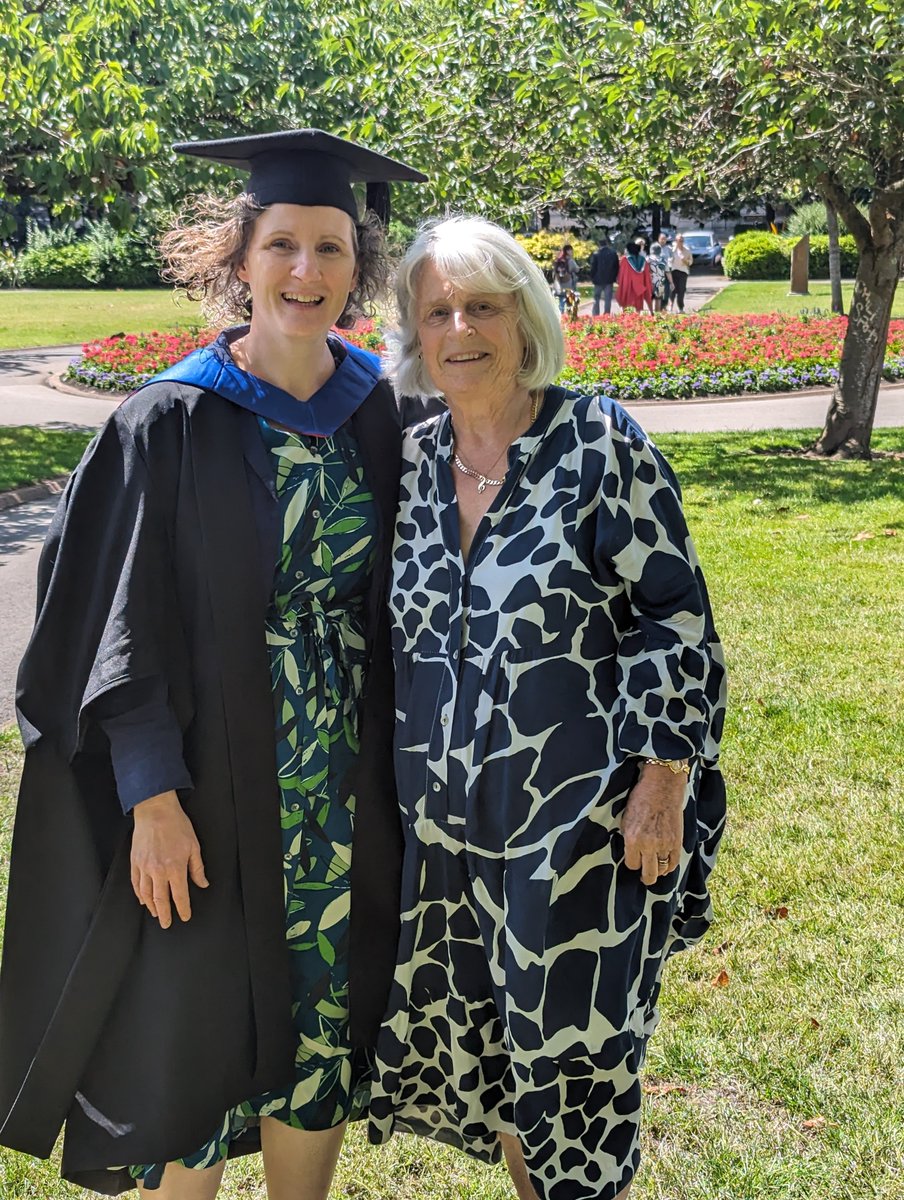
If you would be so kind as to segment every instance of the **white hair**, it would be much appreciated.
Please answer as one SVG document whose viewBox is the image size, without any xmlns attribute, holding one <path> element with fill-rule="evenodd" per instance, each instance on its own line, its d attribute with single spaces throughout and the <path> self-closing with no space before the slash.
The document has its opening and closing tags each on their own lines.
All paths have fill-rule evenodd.
<svg viewBox="0 0 904 1200">
<path fill-rule="evenodd" d="M 543 273 L 519 243 L 500 226 L 479 217 L 454 217 L 423 227 L 402 260 L 396 277 L 397 329 L 387 334 L 387 353 L 384 360 L 385 370 L 399 396 L 432 397 L 440 394 L 432 382 L 421 358 L 416 316 L 417 288 L 421 271 L 428 260 L 455 287 L 483 293 L 511 295 L 517 302 L 518 326 L 525 348 L 517 383 L 531 391 L 543 389 L 553 382 L 564 366 L 565 352 L 559 312 Z"/>
</svg>

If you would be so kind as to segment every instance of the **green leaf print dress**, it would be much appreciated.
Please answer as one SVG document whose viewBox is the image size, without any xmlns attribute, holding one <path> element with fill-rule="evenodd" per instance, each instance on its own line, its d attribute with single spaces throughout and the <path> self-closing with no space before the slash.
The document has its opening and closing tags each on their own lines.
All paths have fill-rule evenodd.
<svg viewBox="0 0 904 1200">
<path fill-rule="evenodd" d="M 293 1017 L 298 1039 L 293 1083 L 284 1091 L 257 1096 L 229 1111 L 204 1147 L 179 1162 L 194 1169 L 212 1166 L 228 1155 L 230 1143 L 266 1115 L 299 1129 L 324 1130 L 362 1114 L 368 1099 L 370 1063 L 365 1052 L 351 1049 L 348 1031 L 348 938 L 350 903 L 349 881 L 355 798 L 340 802 L 338 785 L 358 749 L 357 721 L 365 661 L 364 605 L 374 558 L 377 519 L 356 442 L 346 425 L 327 438 L 295 434 L 260 421 L 263 437 L 274 462 L 282 536 L 266 630 L 274 700 L 286 905 L 286 931 L 293 987 Z M 133 1176 L 158 1187 L 165 1163 L 133 1168 Z"/>
</svg>

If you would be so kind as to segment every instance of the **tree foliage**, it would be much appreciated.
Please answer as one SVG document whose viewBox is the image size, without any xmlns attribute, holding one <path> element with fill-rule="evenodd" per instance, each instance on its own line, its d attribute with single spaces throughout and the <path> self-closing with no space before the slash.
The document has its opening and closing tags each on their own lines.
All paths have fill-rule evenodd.
<svg viewBox="0 0 904 1200">
<path fill-rule="evenodd" d="M 412 154 L 432 154 L 440 176 L 456 171 L 472 181 L 478 204 L 491 210 L 531 198 L 613 186 L 631 203 L 744 193 L 818 191 L 842 218 L 856 241 L 860 259 L 839 383 L 818 450 L 867 456 L 891 308 L 904 253 L 904 17 L 891 0 L 628 0 L 582 0 L 574 7 L 533 0 L 506 0 L 476 8 L 457 0 L 430 0 L 427 23 L 419 25 L 407 0 L 385 0 L 378 7 L 391 18 L 375 22 L 382 60 L 361 40 L 351 39 L 346 79 L 354 72 L 367 99 L 387 98 L 378 126 L 390 133 L 407 128 Z M 855 203 L 865 192 L 871 197 L 865 217 Z"/>
<path fill-rule="evenodd" d="M 175 161 L 168 148 L 173 140 L 236 135 L 251 131 L 324 122 L 323 102 L 316 94 L 327 78 L 321 47 L 321 7 L 316 3 L 302 5 L 286 0 L 110 0 L 88 0 L 77 6 L 61 0 L 8 0 L 0 15 L 0 199 L 34 198 L 49 203 L 57 214 L 68 216 L 85 208 L 104 211 L 122 225 L 130 222 L 137 198 L 151 191 L 167 201 L 196 185 L 230 176 L 214 166 Z"/>
</svg>

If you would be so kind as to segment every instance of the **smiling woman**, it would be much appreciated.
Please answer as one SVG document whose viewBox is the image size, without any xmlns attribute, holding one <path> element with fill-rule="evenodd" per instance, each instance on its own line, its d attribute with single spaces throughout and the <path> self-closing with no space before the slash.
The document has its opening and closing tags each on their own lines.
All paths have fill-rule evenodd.
<svg viewBox="0 0 904 1200">
<path fill-rule="evenodd" d="M 366 1110 L 372 1052 L 392 973 L 398 926 L 399 822 L 391 762 L 392 695 L 384 593 L 400 463 L 398 411 L 375 357 L 330 331 L 350 324 L 387 279 L 381 227 L 375 215 L 360 216 L 351 184 L 365 181 L 376 204 L 390 179 L 423 179 L 404 165 L 319 131 L 303 130 L 176 147 L 248 171 L 247 191 L 233 201 L 200 200 L 164 241 L 172 273 L 217 321 L 249 320 L 165 369 L 125 401 L 89 447 L 61 501 L 40 566 L 38 623 L 20 672 L 19 716 L 28 755 L 17 814 L 0 993 L 0 1138 L 14 1148 L 47 1157 L 66 1115 L 64 1175 L 109 1195 L 135 1187 L 166 1200 L 213 1200 L 228 1156 L 262 1148 L 271 1196 L 324 1199 L 347 1124 Z"/>
<path fill-rule="evenodd" d="M 423 230 L 405 256 L 396 283 L 400 325 L 390 352 L 390 375 L 404 394 L 443 395 L 448 408 L 405 438 L 390 601 L 396 674 L 396 768 L 405 831 L 400 948 L 388 1014 L 380 1034 L 370 1112 L 372 1140 L 386 1141 L 395 1130 L 424 1134 L 490 1161 L 506 1159 L 519 1200 L 624 1200 L 638 1163 L 639 1075 L 668 956 L 701 937 L 711 917 L 707 885 L 724 818 L 724 790 L 717 762 L 724 696 L 721 652 L 674 477 L 662 456 L 623 410 L 604 395 L 577 395 L 554 385 L 563 361 L 562 329 L 545 278 L 514 239 L 486 220 L 459 218 Z"/>
</svg>

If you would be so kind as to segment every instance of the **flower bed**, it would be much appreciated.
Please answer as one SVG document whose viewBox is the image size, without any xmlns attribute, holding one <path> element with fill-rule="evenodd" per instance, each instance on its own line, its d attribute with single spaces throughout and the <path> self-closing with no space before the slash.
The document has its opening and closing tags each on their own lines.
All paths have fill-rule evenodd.
<svg viewBox="0 0 904 1200">
<path fill-rule="evenodd" d="M 195 328 L 175 334 L 148 333 L 119 335 L 85 344 L 81 357 L 72 360 L 63 376 L 64 380 L 100 390 L 126 392 L 133 390 L 195 350 L 213 341 L 217 335 L 217 330 Z M 376 331 L 372 321 L 360 321 L 354 331 L 344 331 L 340 334 L 347 340 L 373 351 L 382 350 L 382 335 Z"/>
<path fill-rule="evenodd" d="M 560 383 L 582 391 L 602 391 L 619 400 L 668 399 L 794 390 L 815 385 L 831 385 L 836 379 L 846 324 L 845 317 L 814 317 L 773 314 L 739 315 L 707 314 L 652 319 L 631 312 L 614 318 L 586 319 L 565 326 L 567 355 Z M 73 361 L 64 378 L 103 390 L 129 391 L 216 336 L 215 331 L 194 330 L 178 334 L 123 335 L 85 345 L 82 357 Z M 904 379 L 904 320 L 891 321 L 884 373 L 887 379 Z M 341 336 L 374 352 L 382 350 L 382 334 L 369 320 Z"/>
<path fill-rule="evenodd" d="M 847 321 L 844 317 L 805 317 L 776 314 L 707 314 L 654 320 L 632 312 L 613 319 L 588 319 L 568 325 L 566 366 L 559 382 L 586 391 L 602 391 L 622 401 L 657 398 L 668 399 L 796 390 L 805 387 L 831 385 L 836 379 Z M 890 323 L 884 375 L 889 379 L 904 378 L 904 320 Z"/>
<path fill-rule="evenodd" d="M 193 351 L 211 342 L 216 336 L 216 331 L 193 329 L 173 334 L 162 334 L 155 331 L 147 334 L 124 334 L 84 344 L 81 358 L 73 359 L 63 377 L 66 381 L 79 383 L 99 390 L 120 391 L 131 391 Z"/>
</svg>

